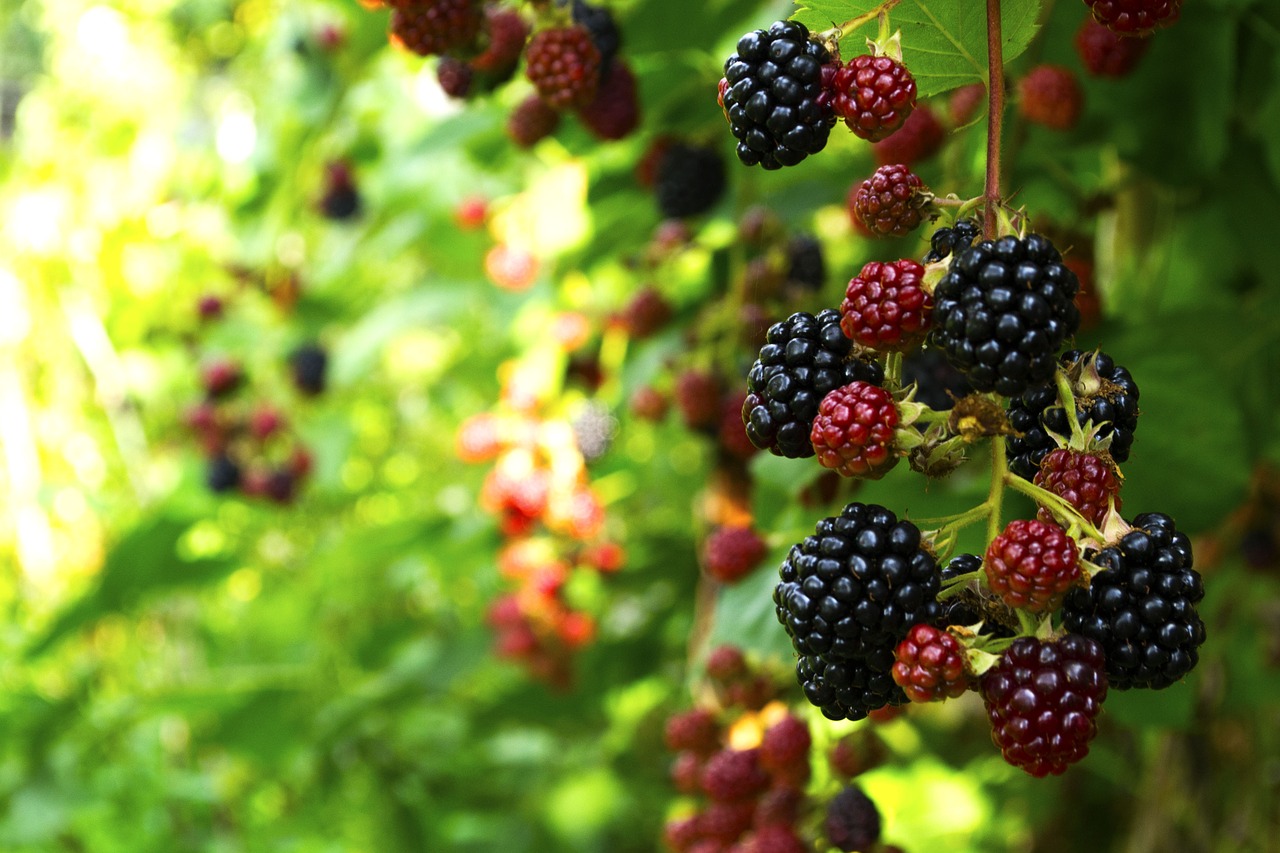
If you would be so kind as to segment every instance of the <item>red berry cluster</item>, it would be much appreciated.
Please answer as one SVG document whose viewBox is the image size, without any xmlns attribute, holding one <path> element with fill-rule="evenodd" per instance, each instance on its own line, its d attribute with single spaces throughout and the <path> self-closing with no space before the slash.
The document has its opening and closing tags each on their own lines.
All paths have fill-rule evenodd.
<svg viewBox="0 0 1280 853">
<path fill-rule="evenodd" d="M 183 419 L 185 426 L 196 439 L 206 460 L 205 483 L 208 489 L 217 494 L 233 492 L 283 505 L 292 504 L 300 488 L 312 472 L 314 461 L 311 453 L 296 433 L 281 408 L 270 401 L 247 399 L 249 380 L 243 365 L 236 359 L 220 356 L 206 361 L 199 372 L 203 398 L 188 408 Z M 202 329 L 224 318 L 228 307 L 222 296 L 207 294 L 198 299 L 196 311 Z M 313 388 L 300 384 L 297 368 L 290 358 L 289 368 L 296 389 L 305 396 L 313 396 Z"/>
<path fill-rule="evenodd" d="M 545 415 L 534 366 L 512 363 L 507 372 L 502 401 L 497 411 L 473 415 L 462 423 L 455 438 L 458 458 L 471 463 L 492 462 L 480 494 L 481 506 L 496 517 L 505 542 L 497 557 L 499 575 L 516 588 L 493 603 L 489 620 L 497 632 L 496 653 L 522 663 L 532 674 L 559 688 L 569 685 L 573 654 L 595 637 L 593 617 L 575 607 L 565 589 L 575 572 L 588 571 L 608 576 L 620 570 L 626 558 L 622 546 L 605 536 L 607 517 L 603 504 L 589 481 L 587 452 L 596 436 L 583 424 L 598 413 L 586 406 L 576 419 Z M 558 324 L 561 342 L 573 344 L 581 338 L 583 318 L 575 314 L 576 321 Z"/>
</svg>

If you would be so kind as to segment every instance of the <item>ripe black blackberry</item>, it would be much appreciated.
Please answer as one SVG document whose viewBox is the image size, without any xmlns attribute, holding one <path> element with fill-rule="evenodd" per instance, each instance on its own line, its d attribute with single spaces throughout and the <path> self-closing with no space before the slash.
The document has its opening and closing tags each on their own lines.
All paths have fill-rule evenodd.
<svg viewBox="0 0 1280 853">
<path fill-rule="evenodd" d="M 743 421 L 752 443 L 775 454 L 792 458 L 806 458 L 815 455 L 809 435 L 822 398 L 832 390 L 860 380 L 878 386 L 884 382 L 883 368 L 875 362 L 857 358 L 852 354 L 853 344 L 840 328 L 841 314 L 828 308 L 817 315 L 799 312 L 769 328 L 764 347 L 747 375 L 748 395 L 742 409 Z"/>
<path fill-rule="evenodd" d="M 791 238 L 786 245 L 787 271 L 787 279 L 789 283 L 808 291 L 820 291 L 824 284 L 826 276 L 826 266 L 822 244 L 816 237 L 806 234 L 800 234 Z"/>
<path fill-rule="evenodd" d="M 208 460 L 205 477 L 206 485 L 212 492 L 221 494 L 232 490 L 240 485 L 242 473 L 241 468 L 231 458 L 224 454 L 218 454 Z"/>
<path fill-rule="evenodd" d="M 931 248 L 924 258 L 924 263 L 932 263 L 940 261 L 957 251 L 969 248 L 982 232 L 976 221 L 965 219 L 957 221 L 953 227 L 946 227 L 938 228 L 931 236 L 930 240 Z"/>
<path fill-rule="evenodd" d="M 828 803 L 824 825 L 825 834 L 829 843 L 841 851 L 867 851 L 874 847 L 881 834 L 881 817 L 875 804 L 857 785 L 848 785 Z"/>
<path fill-rule="evenodd" d="M 737 155 L 745 165 L 759 165 L 768 170 L 799 164 L 807 155 L 823 150 L 836 119 L 825 95 L 822 82 L 823 66 L 832 62 L 832 56 L 823 44 L 811 40 L 807 27 L 795 21 L 777 21 L 766 30 L 756 30 L 742 36 L 733 55 L 726 60 L 720 88 L 722 105 L 738 144 Z"/>
<path fill-rule="evenodd" d="M 328 360 L 327 352 L 317 344 L 304 344 L 293 351 L 289 358 L 289 363 L 294 386 L 307 395 L 317 395 L 325 391 Z"/>
<path fill-rule="evenodd" d="M 613 15 L 609 9 L 579 0 L 572 0 L 572 10 L 571 15 L 574 22 L 586 28 L 601 57 L 601 78 L 607 75 L 610 66 L 621 47 L 622 40 L 620 30 Z M 568 4 L 567 0 L 559 0 L 558 4 L 562 7 Z"/>
<path fill-rule="evenodd" d="M 1099 427 L 1098 438 L 1110 438 L 1109 454 L 1117 462 L 1125 462 L 1129 457 L 1138 420 L 1139 390 L 1129 371 L 1106 354 L 1071 350 L 1060 358 L 1074 392 L 1077 419 L 1082 426 L 1088 421 Z M 1021 435 L 1007 438 L 1009 469 L 1027 480 L 1033 479 L 1045 456 L 1058 446 L 1050 432 L 1067 437 L 1071 430 L 1065 409 L 1057 403 L 1058 392 L 1054 383 L 1029 390 L 1010 402 L 1008 411 L 1009 425 Z"/>
<path fill-rule="evenodd" d="M 982 634 L 1000 637 L 1013 637 L 1019 629 L 1018 620 L 1013 611 L 993 596 L 983 594 L 977 585 L 968 585 L 965 589 L 941 602 L 941 616 L 936 625 L 944 628 L 951 625 L 970 626 L 983 621 Z M 974 554 L 960 554 L 952 558 L 941 570 L 941 580 L 944 584 L 951 579 L 978 571 L 982 566 L 982 557 Z"/>
<path fill-rule="evenodd" d="M 1202 578 L 1192 567 L 1193 559 L 1190 541 L 1166 514 L 1148 513 L 1135 517 L 1132 530 L 1112 546 L 1097 552 L 1086 552 L 1085 557 L 1105 569 L 1093 576 L 1089 587 L 1069 592 L 1062 611 L 1065 629 L 1095 640 L 1103 647 L 1110 686 L 1121 690 L 1135 687 L 1164 688 L 1186 676 L 1198 664 L 1198 648 L 1205 640 L 1205 626 L 1194 607 L 1204 596 Z"/>
<path fill-rule="evenodd" d="M 1081 317 L 1073 301 L 1079 287 L 1077 277 L 1062 262 L 1061 255 L 1048 239 L 1035 234 L 1022 238 L 1007 236 L 994 241 L 983 241 L 959 253 L 935 289 L 931 344 L 943 350 L 948 360 L 965 374 L 977 392 L 995 391 L 1006 396 L 1016 396 L 1053 378 L 1058 350 L 1077 329 Z"/>
<path fill-rule="evenodd" d="M 664 151 L 657 164 L 654 189 L 659 209 L 665 218 L 680 218 L 699 215 L 712 208 L 722 196 L 725 188 L 725 164 L 719 152 L 712 148 L 686 143 L 673 143 Z"/>
<path fill-rule="evenodd" d="M 937 411 L 946 411 L 952 409 L 956 400 L 973 392 L 973 388 L 963 374 L 950 364 L 942 353 L 935 349 L 919 349 L 905 354 L 902 367 L 903 385 L 917 384 L 915 400 Z"/>
<path fill-rule="evenodd" d="M 908 699 L 891 677 L 895 648 L 914 624 L 936 622 L 942 611 L 936 599 L 940 584 L 935 557 L 922 547 L 919 528 L 880 505 L 851 503 L 837 516 L 819 521 L 814 535 L 793 546 L 780 569 L 780 581 L 774 592 L 775 611 L 799 656 L 797 676 L 809 701 L 831 719 L 860 719 L 880 707 L 904 704 Z"/>
</svg>

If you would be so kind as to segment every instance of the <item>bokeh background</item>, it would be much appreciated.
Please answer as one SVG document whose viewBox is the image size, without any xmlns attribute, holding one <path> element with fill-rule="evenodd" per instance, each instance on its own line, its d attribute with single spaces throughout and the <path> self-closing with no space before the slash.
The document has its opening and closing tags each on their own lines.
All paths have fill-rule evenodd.
<svg viewBox="0 0 1280 853">
<path fill-rule="evenodd" d="M 741 33 L 792 13 L 790 3 L 610 1 L 642 105 L 638 127 L 621 141 L 600 141 L 572 116 L 535 147 L 516 146 L 506 124 L 530 88 L 523 78 L 462 101 L 443 94 L 435 64 L 388 44 L 388 11 L 341 0 L 2 0 L 0 19 L 0 846 L 4 851 L 635 851 L 660 849 L 663 821 L 687 808 L 670 783 L 663 720 L 708 694 L 700 664 L 711 646 L 731 642 L 777 678 L 777 698 L 807 715 L 769 598 L 784 549 L 854 494 L 920 517 L 964 509 L 986 494 L 982 462 L 932 484 L 902 468 L 878 483 L 827 490 L 816 464 L 734 456 L 719 433 L 723 406 L 699 414 L 689 401 L 733 396 L 767 320 L 835 305 L 862 262 L 924 254 L 927 234 L 875 242 L 851 228 L 844 195 L 876 165 L 870 147 L 838 128 L 827 151 L 778 174 L 740 167 L 713 94 L 721 63 Z M 885 838 L 910 851 L 1265 851 L 1280 837 L 1280 298 L 1274 234 L 1280 171 L 1280 6 L 1247 0 L 1192 2 L 1124 80 L 1088 76 L 1073 45 L 1084 4 L 1007 2 L 1044 25 L 1008 74 L 1053 61 L 1080 76 L 1085 112 L 1070 132 L 1028 125 L 1010 107 L 1005 190 L 1091 271 L 1100 308 L 1080 344 L 1104 347 L 1138 379 L 1143 419 L 1125 477 L 1125 510 L 1167 512 L 1195 537 L 1209 639 L 1193 676 L 1161 693 L 1112 693 L 1091 757 L 1062 778 L 1035 781 L 1000 760 L 974 695 L 879 724 L 812 722 L 819 750 L 849 731 L 876 726 L 890 759 L 861 778 L 885 818 Z M 667 222 L 637 167 L 663 136 L 708 148 L 726 164 L 727 190 L 708 212 Z M 253 448 L 239 488 L 211 491 L 218 441 L 201 406 L 211 374 L 230 364 L 244 377 L 216 418 L 278 418 Z M 952 121 L 948 91 L 927 100 L 946 128 L 944 148 L 917 169 L 938 194 L 981 192 L 983 120 Z M 757 571 L 725 587 L 700 572 L 700 548 L 711 526 L 753 522 L 771 549 Z M 826 251 L 827 276 L 818 290 L 788 288 L 780 246 L 741 239 L 765 208 L 772 235 L 815 235 Z M 325 353 L 324 390 L 297 380 L 298 351 Z M 514 538 L 533 539 L 546 580 L 509 550 Z M 839 786 L 818 769 L 813 791 L 827 797 Z M 656 322 L 636 299 L 661 300 Z"/>
</svg>

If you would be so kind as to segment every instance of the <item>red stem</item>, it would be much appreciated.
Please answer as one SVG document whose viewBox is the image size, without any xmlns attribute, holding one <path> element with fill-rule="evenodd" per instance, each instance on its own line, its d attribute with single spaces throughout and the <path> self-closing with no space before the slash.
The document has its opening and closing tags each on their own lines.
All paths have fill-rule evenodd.
<svg viewBox="0 0 1280 853">
<path fill-rule="evenodd" d="M 992 239 L 996 236 L 997 222 L 996 210 L 1001 202 L 1001 182 L 1000 169 L 1001 135 L 1005 96 L 1001 24 L 1001 0 L 987 0 L 988 96 L 987 169 L 986 167 L 984 238 Z"/>
</svg>

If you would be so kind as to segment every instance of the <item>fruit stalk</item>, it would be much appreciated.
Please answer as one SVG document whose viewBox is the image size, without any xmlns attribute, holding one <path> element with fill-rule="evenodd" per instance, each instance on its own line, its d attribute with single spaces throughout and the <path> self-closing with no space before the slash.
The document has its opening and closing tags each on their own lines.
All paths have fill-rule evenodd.
<svg viewBox="0 0 1280 853">
<path fill-rule="evenodd" d="M 996 211 L 1001 202 L 1001 189 L 1000 160 L 1002 123 L 1005 95 L 1001 25 L 1001 0 L 987 0 L 988 95 L 987 157 L 985 191 L 984 239 L 995 239 L 997 224 Z"/>
</svg>

